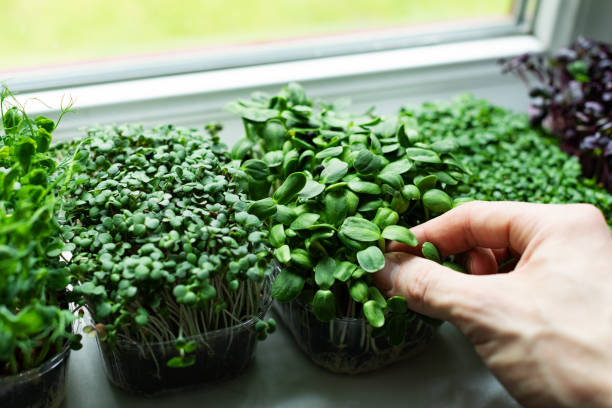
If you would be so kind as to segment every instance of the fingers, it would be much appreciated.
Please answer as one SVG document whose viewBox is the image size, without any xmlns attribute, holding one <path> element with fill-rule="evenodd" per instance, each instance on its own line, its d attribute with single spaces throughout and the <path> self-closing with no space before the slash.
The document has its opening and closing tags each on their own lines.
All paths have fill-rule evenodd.
<svg viewBox="0 0 612 408">
<path fill-rule="evenodd" d="M 539 249 L 559 251 L 559 243 L 567 251 L 574 250 L 573 242 L 585 236 L 610 238 L 610 231 L 601 214 L 595 207 L 582 204 L 572 205 L 533 204 L 509 202 L 471 202 L 460 206 L 440 216 L 411 229 L 421 243 L 431 242 L 437 247 L 442 257 L 452 254 L 466 253 L 469 261 L 468 270 L 475 274 L 492 276 L 463 275 L 421 257 L 421 247 L 411 247 L 395 242 L 388 243 L 385 268 L 374 276 L 375 283 L 389 295 L 400 295 L 405 297 L 412 309 L 424 314 L 454 322 L 481 319 L 482 303 L 495 304 L 493 297 L 508 281 L 506 275 L 495 274 L 498 260 L 506 260 L 510 254 L 516 259 L 507 269 L 514 269 L 514 263 L 518 261 L 517 268 L 527 265 Z M 575 250 L 580 251 L 580 245 Z"/>
<path fill-rule="evenodd" d="M 497 263 L 499 264 L 509 258 L 511 255 L 510 251 L 506 248 L 502 248 L 504 249 L 492 249 L 492 251 L 495 257 Z"/>
<path fill-rule="evenodd" d="M 508 257 L 508 251 L 506 250 L 477 247 L 458 255 L 456 262 L 464 266 L 468 273 L 475 275 L 484 275 L 493 274 L 498 272 L 498 265 Z M 404 245 L 393 241 L 387 248 L 388 248 L 390 252 L 407 252 L 419 256 L 421 255 L 420 250 L 413 247 L 409 250 L 405 250 Z"/>
<path fill-rule="evenodd" d="M 487 281 L 483 278 L 462 274 L 423 258 L 402 252 L 387 253 L 385 267 L 374 275 L 374 283 L 385 293 L 389 296 L 398 295 L 406 298 L 409 308 L 420 313 L 433 317 L 453 322 L 458 317 L 464 318 L 474 310 L 470 305 L 490 292 Z"/>
<path fill-rule="evenodd" d="M 487 275 L 497 273 L 497 269 L 498 265 L 494 251 L 488 248 L 477 247 L 468 251 L 465 256 L 465 268 L 470 274 L 477 275 Z"/>
<path fill-rule="evenodd" d="M 411 229 L 421 244 L 428 241 L 436 245 L 442 256 L 460 253 L 476 247 L 495 248 L 507 248 L 518 253 L 523 253 L 528 244 L 538 231 L 541 225 L 540 221 L 551 211 L 551 205 L 510 202 L 490 202 L 474 201 L 462 205 L 442 215 Z M 420 253 L 420 248 L 413 248 L 392 242 L 388 250 L 401 250 L 416 254 Z"/>
</svg>

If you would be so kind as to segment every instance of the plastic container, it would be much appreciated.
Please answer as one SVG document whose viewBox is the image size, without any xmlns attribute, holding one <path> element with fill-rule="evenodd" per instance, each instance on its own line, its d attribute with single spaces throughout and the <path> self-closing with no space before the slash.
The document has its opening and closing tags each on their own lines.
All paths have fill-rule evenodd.
<svg viewBox="0 0 612 408">
<path fill-rule="evenodd" d="M 152 396 L 192 388 L 202 384 L 229 379 L 241 373 L 252 361 L 257 342 L 255 327 L 257 321 L 264 318 L 270 308 L 271 300 L 268 296 L 262 303 L 258 316 L 238 325 L 195 336 L 185 337 L 187 341 L 196 341 L 197 347 L 193 354 L 196 360 L 195 364 L 189 367 L 173 368 L 166 365 L 167 361 L 178 355 L 173 342 L 150 343 L 145 346 L 125 338 L 118 340 L 112 349 L 106 342 L 97 340 L 103 358 L 106 374 L 110 382 L 126 391 L 147 396 Z"/>
<path fill-rule="evenodd" d="M 406 337 L 403 343 L 397 346 L 390 345 L 385 336 L 371 337 L 372 326 L 364 319 L 350 318 L 336 318 L 327 323 L 319 321 L 314 315 L 310 306 L 298 300 L 288 302 L 274 302 L 274 310 L 282 322 L 290 331 L 295 341 L 303 352 L 316 364 L 332 372 L 346 374 L 358 374 L 373 371 L 403 359 L 419 354 L 430 343 L 436 330 L 435 327 L 424 322 L 416 316 L 408 325 Z"/>
<path fill-rule="evenodd" d="M 70 352 L 70 348 L 68 344 L 62 351 L 42 364 L 38 367 L 13 376 L 5 377 L 0 377 L 0 407 L 5 408 L 55 408 L 60 406 L 65 396 L 65 388 Z"/>
</svg>

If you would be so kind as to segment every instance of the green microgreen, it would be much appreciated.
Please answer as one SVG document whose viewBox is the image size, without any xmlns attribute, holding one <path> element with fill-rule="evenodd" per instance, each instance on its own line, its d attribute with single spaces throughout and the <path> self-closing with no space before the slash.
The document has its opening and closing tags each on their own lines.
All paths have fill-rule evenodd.
<svg viewBox="0 0 612 408">
<path fill-rule="evenodd" d="M 430 145 L 423 142 L 418 124 L 413 120 L 379 116 L 369 111 L 360 115 L 352 114 L 324 102 L 313 103 L 298 84 L 291 84 L 275 96 L 258 93 L 249 100 L 232 103 L 227 108 L 242 117 L 246 135 L 232 148 L 232 156 L 240 170 L 238 180 L 255 200 L 248 211 L 266 219 L 276 260 L 281 264 L 281 271 L 272 285 L 272 296 L 279 301 L 290 301 L 297 298 L 311 305 L 314 315 L 325 323 L 337 317 L 364 317 L 375 329 L 384 327 L 394 345 L 403 340 L 406 333 L 397 333 L 415 314 L 399 307 L 391 308 L 373 284 L 372 275 L 386 265 L 384 255 L 387 238 L 415 247 L 418 243 L 410 228 L 450 209 L 468 188 L 461 181 L 468 174 L 445 146 Z"/>
<path fill-rule="evenodd" d="M 128 125 L 89 129 L 87 138 L 82 142 L 74 177 L 80 181 L 66 192 L 66 225 L 72 232 L 73 256 L 69 270 L 78 283 L 73 290 L 74 299 L 91 310 L 96 332 L 103 331 L 110 346 L 116 346 L 119 340 L 129 340 L 144 344 L 156 342 L 174 342 L 179 355 L 166 363 L 171 367 L 188 366 L 194 364 L 191 341 L 202 342 L 206 337 L 200 336 L 214 330 L 230 327 L 260 315 L 263 286 L 273 270 L 270 260 L 266 234 L 258 217 L 247 211 L 250 203 L 234 180 L 233 172 L 245 172 L 255 179 L 266 178 L 268 166 L 257 160 L 245 162 L 241 170 L 233 169 L 218 135 L 220 125 L 208 125 L 207 132 L 164 125 L 147 131 L 141 126 Z M 77 141 L 57 148 L 59 155 L 71 155 Z M 289 187 L 285 199 L 294 196 Z"/>
<path fill-rule="evenodd" d="M 612 227 L 612 196 L 593 179 L 586 179 L 581 176 L 581 166 L 577 158 L 570 156 L 562 150 L 558 141 L 542 131 L 530 128 L 527 116 L 523 114 L 516 114 L 485 101 L 466 95 L 448 102 L 426 103 L 421 106 L 403 108 L 399 120 L 409 120 L 418 124 L 423 142 L 454 152 L 457 161 L 443 174 L 437 173 L 428 180 L 424 178 L 415 184 L 422 190 L 429 190 L 434 177 L 446 183 L 457 178 L 464 180 L 469 187 L 468 195 L 476 199 L 493 201 L 502 200 L 553 203 L 590 203 L 601 209 Z M 449 205 L 438 197 L 436 201 L 432 201 L 427 205 L 442 209 Z M 467 177 L 460 172 L 463 167 L 471 173 Z"/>
<path fill-rule="evenodd" d="M 72 334 L 71 326 L 74 316 L 67 306 L 66 290 L 69 280 L 65 264 L 60 259 L 60 254 L 72 248 L 64 242 L 68 233 L 57 223 L 62 203 L 57 194 L 69 181 L 70 160 L 59 164 L 48 153 L 52 133 L 56 127 L 53 120 L 42 116 L 31 119 L 17 102 L 7 88 L 3 87 L 0 93 L 1 130 L 0 137 L 0 376 L 13 375 L 38 366 L 61 351 L 68 344 L 74 349 L 80 348 L 80 335 Z M 62 109 L 61 117 L 68 109 Z"/>
</svg>

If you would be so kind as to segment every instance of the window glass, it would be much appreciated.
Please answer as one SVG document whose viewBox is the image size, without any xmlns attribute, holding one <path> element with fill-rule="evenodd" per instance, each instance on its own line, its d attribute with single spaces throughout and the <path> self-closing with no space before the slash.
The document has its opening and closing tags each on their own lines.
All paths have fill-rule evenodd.
<svg viewBox="0 0 612 408">
<path fill-rule="evenodd" d="M 143 0 L 0 0 L 2 17 L 0 43 L 3 56 L 0 60 L 0 69 L 5 71 L 78 62 L 93 62 L 131 56 L 151 57 L 159 54 L 219 52 L 221 48 L 233 45 L 260 45 L 266 43 L 351 33 L 377 32 L 408 27 L 431 30 L 431 24 L 465 26 L 487 22 L 506 22 L 514 17 L 515 0 L 434 0 L 420 1 L 398 0 Z"/>
</svg>

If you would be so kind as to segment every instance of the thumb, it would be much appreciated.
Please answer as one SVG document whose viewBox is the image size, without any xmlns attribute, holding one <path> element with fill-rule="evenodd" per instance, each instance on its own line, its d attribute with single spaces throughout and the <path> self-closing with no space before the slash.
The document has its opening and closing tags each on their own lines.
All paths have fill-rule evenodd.
<svg viewBox="0 0 612 408">
<path fill-rule="evenodd" d="M 482 277 L 463 274 L 421 257 L 402 252 L 390 252 L 385 255 L 386 260 L 384 268 L 374 275 L 374 282 L 382 292 L 389 296 L 399 295 L 405 297 L 409 308 L 421 314 L 455 323 L 458 319 L 465 320 L 471 320 L 470 316 L 479 309 L 473 304 L 484 298 L 488 290 L 488 281 Z"/>
</svg>

